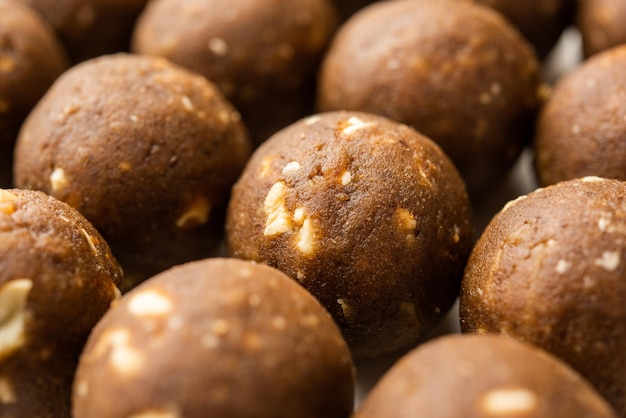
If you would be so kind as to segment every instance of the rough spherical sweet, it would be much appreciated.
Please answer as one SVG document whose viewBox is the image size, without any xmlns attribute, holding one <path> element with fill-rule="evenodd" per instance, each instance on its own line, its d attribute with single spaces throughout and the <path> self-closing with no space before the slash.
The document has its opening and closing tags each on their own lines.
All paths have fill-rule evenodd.
<svg viewBox="0 0 626 418">
<path fill-rule="evenodd" d="M 557 43 L 563 32 L 573 22 L 576 0 L 528 0 L 524 1 L 514 0 L 478 0 L 478 2 L 486 5 L 500 12 L 518 28 L 534 47 L 539 57 L 546 57 Z"/>
<path fill-rule="evenodd" d="M 626 44 L 594 56 L 567 75 L 559 82 L 539 116 L 535 141 L 535 169 L 539 182 L 544 185 L 554 184 L 560 181 L 591 175 L 626 180 L 626 102 Z"/>
<path fill-rule="evenodd" d="M 412 129 L 383 117 L 357 112 L 331 112 L 306 118 L 277 133 L 256 150 L 234 188 L 228 210 L 226 228 L 229 250 L 233 256 L 269 264 L 286 273 L 314 294 L 331 313 L 340 326 L 356 357 L 372 357 L 412 345 L 441 319 L 456 299 L 463 268 L 472 243 L 470 206 L 463 182 L 453 165 L 437 145 Z"/>
<path fill-rule="evenodd" d="M 461 326 L 464 331 L 501 333 L 542 347 L 568 363 L 590 381 L 623 417 L 626 412 L 626 377 L 623 372 L 626 365 L 626 308 L 623 302 L 626 295 L 626 182 L 590 177 L 560 183 L 538 190 L 510 203 L 491 221 L 476 245 L 466 267 L 460 299 Z"/>
<path fill-rule="evenodd" d="M 442 418 L 479 418 L 510 417 L 543 418 L 565 417 L 574 418 L 618 418 L 615 413 L 601 396 L 579 375 L 559 360 L 536 348 L 507 338 L 487 335 L 450 335 L 428 342 L 401 358 L 383 377 L 366 399 L 356 418 L 408 418 L 417 417 Z"/>
<path fill-rule="evenodd" d="M 250 152 L 250 144 L 239 115 L 210 82 L 161 58 L 123 54 L 118 54 L 87 61 L 66 72 L 53 86 L 26 120 L 16 145 L 15 180 L 17 187 L 42 190 L 77 208 L 105 237 L 125 270 L 125 278 L 131 283 L 183 262 L 208 256 L 221 238 L 224 210 L 232 185 L 239 175 Z"/>
<path fill-rule="evenodd" d="M 75 63 L 106 54 L 128 51 L 130 44 L 131 35 L 135 22 L 148 0 L 19 0 L 35 9 L 54 29 L 65 46 L 71 59 Z"/>
<path fill-rule="evenodd" d="M 221 418 L 319 418 L 348 418 L 353 410 L 354 372 L 349 350 L 338 329 L 322 306 L 305 290 L 282 273 L 267 266 L 231 259 L 214 258 L 175 267 L 145 282 L 124 296 L 96 327 L 81 358 L 74 386 L 74 418 L 92 417 L 95 410 L 101 418 L 152 417 Z"/>
<path fill-rule="evenodd" d="M 117 286 L 121 284 L 122 272 L 105 241 L 89 222 L 70 206 L 40 192 L 12 189 L 0 190 L 0 410 L 3 417 L 19 418 L 42 417 L 69 417 L 71 385 L 78 357 L 92 328 L 120 293 Z"/>
<path fill-rule="evenodd" d="M 584 53 L 587 57 L 615 46 L 626 43 L 626 25 L 623 24 L 626 20 L 626 4 L 621 0 L 579 0 L 578 2 L 576 19 L 578 27 L 581 33 Z"/>
<path fill-rule="evenodd" d="M 23 120 L 53 82 L 68 66 L 63 48 L 50 27 L 31 9 L 14 0 L 0 0 L 0 187 L 8 187 L 12 185 L 11 170 L 14 143 Z"/>
<path fill-rule="evenodd" d="M 279 129 L 312 112 L 314 99 L 314 79 L 320 59 L 338 23 L 338 15 L 331 0 L 197 0 L 157 0 L 150 3 L 139 20 L 133 38 L 133 51 L 161 56 L 202 74 L 217 84 L 225 95 L 241 113 L 255 143 L 262 142 Z"/>
<path fill-rule="evenodd" d="M 319 109 L 324 111 L 345 109 L 376 113 L 409 125 L 439 144 L 460 170 L 472 196 L 478 196 L 499 181 L 517 158 L 525 143 L 531 139 L 540 83 L 538 61 L 529 44 L 500 14 L 486 7 L 460 1 L 400 0 L 375 3 L 352 17 L 337 33 L 322 64 L 318 92 Z"/>
</svg>

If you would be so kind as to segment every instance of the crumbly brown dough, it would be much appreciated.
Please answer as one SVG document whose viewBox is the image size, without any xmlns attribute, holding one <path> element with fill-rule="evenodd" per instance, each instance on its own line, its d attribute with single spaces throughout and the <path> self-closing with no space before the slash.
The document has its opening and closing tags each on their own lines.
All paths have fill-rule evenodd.
<svg viewBox="0 0 626 418">
<path fill-rule="evenodd" d="M 70 417 L 70 397 L 72 380 L 79 354 L 92 328 L 119 294 L 117 286 L 121 284 L 122 272 L 105 241 L 89 222 L 70 206 L 40 192 L 12 189 L 0 190 L 0 413 L 3 418 Z"/>
<path fill-rule="evenodd" d="M 134 36 L 133 48 L 136 52 L 162 56 L 178 64 L 198 72 L 217 84 L 225 95 L 241 113 L 255 143 L 260 143 L 280 129 L 313 111 L 314 93 L 314 79 L 320 58 L 340 20 L 331 0 L 155 0 L 148 6 L 138 22 Z"/>
<path fill-rule="evenodd" d="M 405 418 L 419 417 L 440 418 L 486 418 L 505 417 L 544 418 L 564 417 L 573 418 L 617 418 L 616 414 L 605 401 L 585 380 L 559 360 L 536 348 L 507 338 L 487 335 L 450 335 L 426 343 L 404 357 L 385 374 L 366 399 L 356 418 L 380 418 L 384 417 Z"/>
<path fill-rule="evenodd" d="M 477 0 L 477 2 L 493 8 L 501 13 L 516 26 L 535 48 L 538 57 L 545 58 L 557 43 L 564 30 L 573 23 L 575 7 L 578 0 L 527 0 L 523 1 L 515 0 Z"/>
<path fill-rule="evenodd" d="M 12 159 L 14 143 L 23 120 L 53 82 L 68 66 L 63 48 L 50 27 L 31 9 L 14 0 L 0 0 L 0 187 L 12 187 Z"/>
<path fill-rule="evenodd" d="M 54 29 L 65 46 L 71 59 L 75 63 L 109 53 L 128 51 L 130 44 L 131 35 L 135 22 L 148 0 L 20 0 L 39 12 L 43 18 L 47 20 Z"/>
<path fill-rule="evenodd" d="M 626 180 L 626 88 L 626 45 L 609 50 L 593 57 L 574 70 L 558 83 L 552 95 L 539 116 L 535 141 L 535 169 L 540 183 L 544 185 L 554 184 L 560 181 L 591 175 Z"/>
<path fill-rule="evenodd" d="M 373 357 L 414 344 L 445 314 L 456 298 L 463 268 L 472 244 L 470 206 L 462 179 L 445 154 L 431 141 L 408 127 L 382 117 L 358 112 L 331 112 L 306 118 L 279 132 L 258 148 L 234 188 L 228 211 L 226 230 L 229 249 L 234 256 L 269 264 L 286 273 L 313 293 L 331 313 L 342 329 L 354 355 L 358 357 Z"/>
<path fill-rule="evenodd" d="M 523 146 L 531 137 L 540 83 L 538 62 L 530 46 L 501 15 L 486 7 L 460 1 L 442 0 L 397 0 L 377 3 L 367 8 L 344 24 L 335 37 L 322 65 L 318 94 L 319 108 L 324 111 L 346 109 L 380 114 L 409 125 L 438 143 L 451 158 L 465 179 L 471 196 L 478 196 L 500 180 L 518 156 Z"/>
<path fill-rule="evenodd" d="M 202 77 L 174 65 L 161 58 L 121 54 L 98 58 L 81 64 L 68 71 L 58 80 L 27 119 L 16 144 L 15 180 L 18 187 L 42 190 L 76 207 L 104 235 L 123 267 L 130 285 L 157 272 L 183 262 L 208 256 L 221 238 L 224 208 L 232 185 L 239 175 L 250 152 L 250 144 L 239 115 L 212 84 Z"/>
<path fill-rule="evenodd" d="M 100 418 L 151 417 L 184 418 L 293 418 L 347 418 L 351 415 L 354 389 L 354 371 L 348 347 L 329 315 L 311 295 L 284 274 L 269 267 L 240 260 L 215 258 L 178 266 L 147 281 L 124 296 L 96 327 L 81 358 L 74 386 L 74 418 L 92 417 L 95 410 Z"/>
<path fill-rule="evenodd" d="M 626 415 L 626 353 L 626 306 L 623 301 L 626 296 L 626 182 L 585 177 L 541 189 L 510 203 L 492 220 L 475 247 L 466 268 L 460 300 L 460 313 L 463 331 L 501 333 L 540 346 L 568 363 L 585 376 L 612 405 L 622 417 Z"/>
<path fill-rule="evenodd" d="M 588 57 L 592 55 L 618 45 L 626 43 L 626 3 L 622 0 L 579 0 L 578 3 L 576 21 L 582 36 L 584 54 Z"/>
</svg>

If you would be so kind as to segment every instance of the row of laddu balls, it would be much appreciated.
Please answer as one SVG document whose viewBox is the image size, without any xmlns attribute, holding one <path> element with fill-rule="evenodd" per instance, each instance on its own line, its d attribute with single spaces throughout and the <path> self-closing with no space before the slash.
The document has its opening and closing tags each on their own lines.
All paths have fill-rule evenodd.
<svg viewBox="0 0 626 418">
<path fill-rule="evenodd" d="M 440 149 L 407 127 L 364 113 L 347 112 L 314 115 L 289 128 L 256 152 L 233 195 L 230 214 L 230 246 L 233 254 L 275 265 L 312 291 L 340 324 L 355 356 L 372 356 L 412 344 L 446 311 L 458 292 L 458 280 L 471 245 L 469 203 L 457 173 Z M 238 112 L 224 100 L 212 84 L 162 60 L 128 56 L 104 57 L 71 70 L 51 90 L 23 128 L 17 155 L 23 154 L 24 176 L 32 176 L 33 184 L 17 186 L 42 189 L 78 208 L 103 234 L 124 266 L 130 283 L 175 264 L 209 254 L 222 226 L 219 207 L 226 202 L 228 191 L 240 172 L 251 150 Z M 619 242 L 616 248 L 608 248 L 592 258 L 593 265 L 622 276 Z M 28 282 L 11 283 L 7 295 L 30 293 Z M 110 348 L 118 344 L 124 357 L 127 343 L 123 333 L 108 342 Z M 597 219 L 606 229 L 620 214 Z M 211 38 L 212 52 L 224 50 L 224 44 Z M 569 271 L 567 257 L 556 270 Z M 217 321 L 218 334 L 224 330 L 223 323 Z M 88 211 L 100 211 L 100 221 Z M 499 90 L 489 85 L 490 95 Z M 87 244 L 101 241 L 85 238 Z M 610 235 L 621 229 L 610 227 Z"/>
<path fill-rule="evenodd" d="M 241 113 L 255 145 L 263 141 L 275 131 L 314 111 L 315 79 L 320 59 L 332 44 L 319 77 L 318 110 L 350 109 L 380 114 L 410 125 L 440 144 L 463 174 L 472 196 L 480 197 L 502 178 L 532 134 L 539 82 L 537 60 L 507 23 L 493 21 L 481 8 L 461 4 L 425 5 L 393 8 L 380 2 L 346 24 L 332 38 L 341 20 L 372 1 L 313 0 L 298 2 L 262 0 L 236 2 L 225 7 L 222 2 L 156 1 L 144 10 L 145 0 L 121 4 L 106 2 L 68 2 L 57 8 L 55 2 L 40 0 L 28 2 L 48 21 L 44 22 L 17 0 L 2 0 L 3 57 L 0 78 L 0 186 L 10 186 L 11 149 L 22 120 L 56 77 L 69 65 L 62 47 L 67 48 L 72 63 L 109 52 L 124 50 L 132 42 L 134 52 L 158 55 L 210 78 Z M 539 57 L 545 57 L 576 14 L 587 56 L 626 41 L 622 21 L 626 12 L 620 0 L 529 2 L 479 1 L 503 13 L 530 40 Z M 598 148 L 588 144 L 590 135 L 613 143 L 615 129 L 606 124 L 587 128 L 576 124 L 568 114 L 559 117 L 567 127 L 552 127 L 553 115 L 540 131 L 537 148 L 545 148 L 537 166 L 544 184 L 591 173 L 599 167 L 587 168 L 594 161 L 615 161 L 616 152 L 599 153 Z M 571 135 L 572 128 L 581 145 L 565 148 L 582 151 L 566 157 L 554 157 Z M 568 97 L 554 100 L 557 109 L 570 107 L 574 115 L 582 105 Z M 618 168 L 610 167 L 600 174 L 613 178 Z M 601 74 L 597 77 L 611 87 L 616 81 Z M 576 173 L 564 172 L 563 166 L 577 166 Z M 542 98 L 547 89 L 539 89 Z M 64 42 L 62 46 L 52 31 Z"/>
<path fill-rule="evenodd" d="M 39 191 L 0 189 L 0 404 L 3 417 L 111 417 L 352 417 L 355 379 L 353 358 L 365 353 L 352 328 L 369 326 L 349 321 L 363 319 L 364 298 L 338 300 L 348 327 L 317 299 L 293 278 L 268 265 L 232 258 L 210 258 L 177 266 L 153 277 L 121 296 L 122 271 L 101 234 L 71 206 Z M 624 417 L 624 305 L 626 268 L 622 259 L 626 245 L 626 182 L 587 176 L 540 189 L 507 204 L 490 223 L 472 252 L 461 283 L 461 324 L 465 335 L 441 337 L 412 350 L 387 372 L 358 409 L 356 417 L 467 416 Z M 389 326 L 385 331 L 373 326 L 368 331 L 375 340 L 382 331 L 393 344 L 415 332 L 420 320 L 431 321 L 444 309 L 422 312 L 443 289 L 423 289 L 422 299 L 400 304 L 401 315 L 386 317 L 382 311 L 376 320 Z M 389 243 L 393 250 L 424 244 L 425 237 L 412 235 L 404 211 L 390 222 L 401 245 Z M 404 286 L 429 286 L 424 276 L 405 278 L 397 275 L 394 289 L 378 286 L 382 298 Z M 303 222 L 297 238 L 290 241 L 304 259 L 309 248 L 316 248 L 317 233 L 302 241 Z M 437 286 L 458 286 L 459 278 L 439 276 Z M 406 136 L 400 145 L 413 153 L 421 148 Z M 354 278 L 375 285 L 377 276 Z M 275 228 L 276 217 L 268 216 L 266 228 Z M 442 245 L 431 235 L 431 245 Z"/>
</svg>

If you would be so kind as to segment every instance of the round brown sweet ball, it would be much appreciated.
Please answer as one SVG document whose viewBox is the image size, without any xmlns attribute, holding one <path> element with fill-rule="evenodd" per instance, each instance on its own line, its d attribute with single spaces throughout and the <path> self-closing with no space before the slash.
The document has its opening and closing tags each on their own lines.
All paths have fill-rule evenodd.
<svg viewBox="0 0 626 418">
<path fill-rule="evenodd" d="M 75 63 L 106 54 L 117 52 L 128 51 L 132 32 L 135 21 L 149 0 L 20 0 L 21 2 L 29 5 L 38 12 L 54 29 L 65 46 L 71 59 Z"/>
<path fill-rule="evenodd" d="M 117 286 L 121 284 L 122 272 L 104 239 L 83 216 L 70 206 L 41 192 L 12 189 L 0 190 L 0 410 L 3 417 L 69 417 L 71 386 L 78 357 L 92 328 L 120 294 Z"/>
<path fill-rule="evenodd" d="M 428 342 L 401 358 L 383 377 L 370 393 L 355 418 L 407 418 L 420 416 L 432 418 L 483 418 L 506 417 L 544 418 L 562 417 L 577 418 L 617 418 L 616 414 L 601 396 L 579 375 L 559 360 L 532 346 L 507 338 L 490 335 L 449 335 Z"/>
<path fill-rule="evenodd" d="M 319 418 L 348 418 L 352 411 L 354 387 L 354 369 L 348 348 L 332 318 L 308 292 L 284 274 L 270 267 L 240 260 L 213 258 L 175 267 L 145 282 L 124 296 L 96 327 L 81 358 L 74 386 L 74 418 L 91 417 L 96 410 L 100 418 L 153 417 L 276 418 L 287 417 Z"/>
<path fill-rule="evenodd" d="M 463 176 L 472 196 L 478 196 L 497 182 L 515 161 L 527 140 L 531 137 L 540 84 L 539 65 L 532 49 L 516 30 L 499 14 L 486 7 L 460 1 L 399 0 L 376 3 L 353 16 L 338 32 L 322 65 L 318 92 L 319 108 L 326 111 L 344 109 L 364 111 L 383 115 L 411 126 L 438 143 L 451 158 Z"/>
<path fill-rule="evenodd" d="M 174 265 L 208 256 L 220 240 L 223 227 L 223 213 L 232 185 L 239 175 L 250 152 L 250 144 L 239 115 L 212 84 L 204 78 L 156 57 L 119 54 L 94 59 L 72 68 L 57 81 L 27 119 L 17 141 L 15 159 L 15 180 L 18 187 L 42 190 L 76 207 L 105 237 L 124 268 L 129 285 Z"/>
<path fill-rule="evenodd" d="M 373 357 L 412 345 L 442 318 L 457 297 L 462 271 L 472 244 L 470 203 L 463 182 L 453 165 L 437 145 L 412 129 L 383 117 L 357 112 L 331 112 L 306 118 L 275 134 L 255 152 L 234 188 L 228 210 L 226 228 L 229 250 L 234 256 L 268 264 L 286 273 L 314 294 L 335 318 L 356 357 Z"/>
<path fill-rule="evenodd" d="M 587 57 L 615 46 L 626 43 L 626 7 L 626 3 L 621 0 L 579 0 L 578 4 L 576 20 L 577 24 L 582 36 L 583 48 L 584 53 Z"/>
<path fill-rule="evenodd" d="M 615 179 L 626 180 L 626 87 L 626 45 L 612 49 L 593 57 L 566 76 L 559 82 L 539 116 L 535 141 L 535 169 L 539 182 L 544 185 L 554 184 L 560 181 L 592 175 Z"/>
<path fill-rule="evenodd" d="M 534 47 L 540 58 L 545 58 L 557 43 L 564 30 L 573 23 L 575 7 L 577 0 L 533 0 L 529 1 L 509 0 L 477 0 L 477 2 L 488 6 L 503 14 L 509 21 L 515 25 Z"/>
<path fill-rule="evenodd" d="M 133 51 L 161 56 L 204 75 L 217 84 L 225 95 L 241 113 L 255 143 L 262 142 L 278 130 L 312 112 L 314 103 L 314 80 L 319 61 L 338 23 L 338 15 L 330 0 L 199 0 L 155 0 L 148 6 L 138 22 L 133 38 Z"/>
<path fill-rule="evenodd" d="M 626 366 L 626 308 L 623 302 L 626 295 L 626 182 L 589 177 L 560 183 L 538 190 L 508 204 L 488 225 L 473 251 L 465 271 L 460 299 L 461 328 L 467 332 L 490 332 L 503 334 L 538 345 L 570 364 L 592 383 L 623 417 L 626 413 L 626 376 L 623 372 Z"/>
<path fill-rule="evenodd" d="M 39 16 L 35 11 L 15 0 L 0 0 L 0 187 L 8 187 L 12 185 L 11 174 L 13 146 L 23 120 L 53 82 L 68 66 L 64 50 L 53 31 Z"/>
</svg>

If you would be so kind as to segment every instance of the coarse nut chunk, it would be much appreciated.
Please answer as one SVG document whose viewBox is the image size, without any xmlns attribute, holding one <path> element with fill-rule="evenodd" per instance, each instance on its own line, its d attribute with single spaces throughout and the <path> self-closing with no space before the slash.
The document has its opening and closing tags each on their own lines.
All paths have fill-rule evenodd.
<svg viewBox="0 0 626 418">
<path fill-rule="evenodd" d="M 240 260 L 213 258 L 178 266 L 148 280 L 124 296 L 118 305 L 111 309 L 96 327 L 81 358 L 74 386 L 74 418 L 92 417 L 95 410 L 100 418 L 153 417 L 182 418 L 320 418 L 348 418 L 352 411 L 354 388 L 354 371 L 349 350 L 337 327 L 322 306 L 304 289 L 282 273 L 269 267 Z"/>
<path fill-rule="evenodd" d="M 626 416 L 626 376 L 623 372 L 626 366 L 626 306 L 623 301 L 626 296 L 626 182 L 590 177 L 555 184 L 521 197 L 505 206 L 488 225 L 473 251 L 465 271 L 460 300 L 461 327 L 465 332 L 498 333 L 538 345 L 568 363 L 582 374 L 614 407 L 621 416 Z"/>
<path fill-rule="evenodd" d="M 122 272 L 105 241 L 89 222 L 70 206 L 40 192 L 12 189 L 6 190 L 0 189 L 0 409 L 2 417 L 69 417 L 71 384 L 78 357 L 92 328 L 120 294 L 118 288 L 122 279 Z"/>
<path fill-rule="evenodd" d="M 618 417 L 605 400 L 578 374 L 558 359 L 531 345 L 521 343 L 511 339 L 490 335 L 449 335 L 428 342 L 401 358 L 383 377 L 370 393 L 355 418 L 409 418 L 418 417 L 441 418 L 552 418 L 557 417 L 580 418 L 614 418 Z"/>
<path fill-rule="evenodd" d="M 233 256 L 269 264 L 286 273 L 314 294 L 331 313 L 340 326 L 356 357 L 371 357 L 412 345 L 445 314 L 457 296 L 464 265 L 472 245 L 470 207 L 464 184 L 455 168 L 438 146 L 412 129 L 383 117 L 356 112 L 331 112 L 306 118 L 279 132 L 257 149 L 234 188 L 228 210 L 226 230 L 229 250 Z"/>
<path fill-rule="evenodd" d="M 155 273 L 180 263 L 209 256 L 221 240 L 224 211 L 232 185 L 239 175 L 250 152 L 250 144 L 239 114 L 222 96 L 214 85 L 201 76 L 176 66 L 161 58 L 126 54 L 105 56 L 77 65 L 58 79 L 26 121 L 16 144 L 15 181 L 18 187 L 42 190 L 77 208 L 104 236 L 124 269 L 129 287 Z"/>
</svg>

